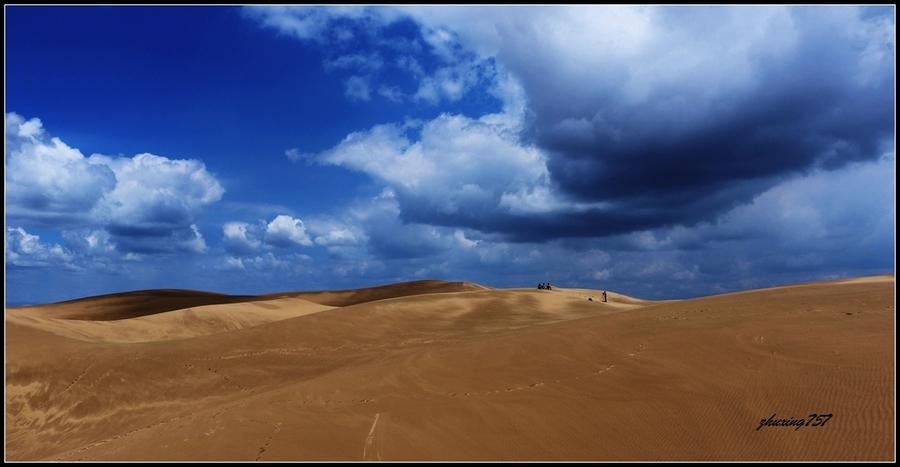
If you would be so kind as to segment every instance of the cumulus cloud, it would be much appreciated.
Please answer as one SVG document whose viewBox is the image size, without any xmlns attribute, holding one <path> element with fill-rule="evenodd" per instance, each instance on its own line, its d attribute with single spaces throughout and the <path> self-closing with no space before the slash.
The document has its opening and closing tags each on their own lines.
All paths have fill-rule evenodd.
<svg viewBox="0 0 900 467">
<path fill-rule="evenodd" d="M 202 252 L 207 247 L 195 223 L 203 208 L 222 198 L 224 189 L 200 160 L 181 160 L 145 153 L 130 157 L 112 157 L 96 154 L 86 157 L 77 149 L 46 133 L 39 119 L 26 120 L 18 114 L 8 113 L 6 117 L 7 168 L 6 175 L 8 216 L 18 222 L 54 227 L 103 230 L 112 236 L 111 241 L 119 251 L 140 253 L 185 251 Z"/>
<path fill-rule="evenodd" d="M 91 210 L 104 194 L 115 187 L 116 179 L 113 171 L 105 164 L 93 158 L 87 158 L 77 149 L 70 147 L 58 138 L 47 135 L 39 118 L 34 118 L 27 120 L 15 113 L 7 113 L 6 118 L 6 176 L 7 212 L 10 217 L 44 225 L 73 224 L 85 222 Z"/>
<path fill-rule="evenodd" d="M 223 234 L 222 244 L 226 252 L 234 258 L 245 258 L 264 256 L 273 248 L 284 249 L 302 246 L 308 247 L 314 244 L 305 224 L 301 219 L 285 214 L 279 214 L 267 223 L 263 218 L 256 223 L 232 221 L 224 223 L 222 229 Z M 333 232 L 327 229 L 317 238 L 316 243 L 321 245 L 336 244 L 347 244 L 351 240 L 356 240 L 352 233 L 338 229 Z"/>
<path fill-rule="evenodd" d="M 478 120 L 459 115 L 444 114 L 426 123 L 412 121 L 401 124 L 378 125 L 366 131 L 352 133 L 336 146 L 319 154 L 317 158 L 321 163 L 337 165 L 364 172 L 389 185 L 400 202 L 404 218 L 416 222 L 444 224 L 457 223 L 475 225 L 487 222 L 492 214 L 519 208 L 511 199 L 528 193 L 534 198 L 553 198 L 546 189 L 548 181 L 544 155 L 537 148 L 521 145 L 516 139 L 516 131 L 492 114 Z"/>
<path fill-rule="evenodd" d="M 302 220 L 286 215 L 278 215 L 266 226 L 265 235 L 265 241 L 269 244 L 279 247 L 286 247 L 298 245 L 307 246 L 311 246 L 312 242 L 307 233 L 304 224 Z"/>
<path fill-rule="evenodd" d="M 115 172 L 117 182 L 114 189 L 105 194 L 95 211 L 95 215 L 105 221 L 108 230 L 115 235 L 141 237 L 167 236 L 172 231 L 189 228 L 203 207 L 219 200 L 225 190 L 206 169 L 202 162 L 195 160 L 174 160 L 146 153 L 129 158 L 110 158 L 102 156 L 92 156 L 103 162 Z"/>
<path fill-rule="evenodd" d="M 242 256 L 252 254 L 260 250 L 262 243 L 259 239 L 255 227 L 247 223 L 239 222 L 228 222 L 223 225 L 223 245 L 226 251 L 234 255 Z"/>
<path fill-rule="evenodd" d="M 9 227 L 6 231 L 7 259 L 8 264 L 19 267 L 32 267 L 65 266 L 69 264 L 73 258 L 73 254 L 58 244 L 49 244 L 41 242 L 38 235 L 31 234 L 21 227 Z"/>
</svg>

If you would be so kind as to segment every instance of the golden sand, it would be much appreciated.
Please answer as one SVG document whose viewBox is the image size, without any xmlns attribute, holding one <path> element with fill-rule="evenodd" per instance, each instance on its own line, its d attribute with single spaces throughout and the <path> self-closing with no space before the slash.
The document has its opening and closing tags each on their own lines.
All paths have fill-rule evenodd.
<svg viewBox="0 0 900 467">
<path fill-rule="evenodd" d="M 367 289 L 237 297 L 186 291 L 142 291 L 6 311 L 6 446 L 8 459 L 185 460 L 892 460 L 894 449 L 894 276 L 786 286 L 682 301 L 651 302 L 610 292 L 608 303 L 599 302 L 600 291 L 583 289 L 490 289 L 466 282 L 419 281 Z M 822 426 L 761 426 L 762 419 L 804 419 L 826 413 L 833 416 Z"/>
</svg>

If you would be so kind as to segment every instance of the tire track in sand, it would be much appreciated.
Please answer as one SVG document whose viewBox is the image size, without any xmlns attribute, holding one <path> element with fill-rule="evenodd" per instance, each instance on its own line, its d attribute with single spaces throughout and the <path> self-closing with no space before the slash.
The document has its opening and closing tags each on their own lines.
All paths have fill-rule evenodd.
<svg viewBox="0 0 900 467">
<path fill-rule="evenodd" d="M 376 413 L 373 423 L 370 429 L 365 441 L 364 446 L 362 457 L 363 460 L 368 460 L 369 452 L 375 441 L 375 431 L 380 417 L 380 413 Z M 375 454 L 376 460 L 381 460 L 380 452 L 376 449 Z"/>
</svg>

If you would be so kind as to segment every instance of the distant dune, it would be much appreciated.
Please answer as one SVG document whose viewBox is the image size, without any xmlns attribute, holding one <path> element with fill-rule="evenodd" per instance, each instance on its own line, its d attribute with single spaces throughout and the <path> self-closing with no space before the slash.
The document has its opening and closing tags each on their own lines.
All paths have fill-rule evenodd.
<svg viewBox="0 0 900 467">
<path fill-rule="evenodd" d="M 6 310 L 6 447 L 8 460 L 888 460 L 894 459 L 894 276 L 880 276 L 779 287 L 688 300 L 656 302 L 609 292 L 607 303 L 600 302 L 600 291 L 585 289 L 492 289 L 467 282 L 417 281 L 356 290 L 276 293 L 258 296 L 233 296 L 185 290 L 146 290 Z M 811 418 L 811 414 L 832 414 L 823 426 L 760 426 L 764 420 Z"/>
<path fill-rule="evenodd" d="M 243 302 L 259 300 L 257 296 L 234 296 L 200 291 L 171 289 L 157 289 L 155 290 L 144 290 L 89 297 L 44 305 L 21 307 L 30 309 L 31 313 L 50 318 L 99 321 L 128 319 L 196 306 Z"/>
</svg>

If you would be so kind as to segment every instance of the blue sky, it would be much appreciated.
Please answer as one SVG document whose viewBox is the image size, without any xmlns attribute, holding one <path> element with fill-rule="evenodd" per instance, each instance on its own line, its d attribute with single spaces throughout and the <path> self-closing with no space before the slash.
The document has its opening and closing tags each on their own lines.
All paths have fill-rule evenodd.
<svg viewBox="0 0 900 467">
<path fill-rule="evenodd" d="M 894 9 L 845 7 L 571 7 L 6 7 L 5 255 L 7 303 L 36 303 L 125 290 L 164 287 L 239 293 L 353 287 L 424 278 L 470 280 L 493 286 L 531 286 L 542 281 L 615 290 L 649 298 L 677 298 L 792 282 L 894 271 Z"/>
</svg>

